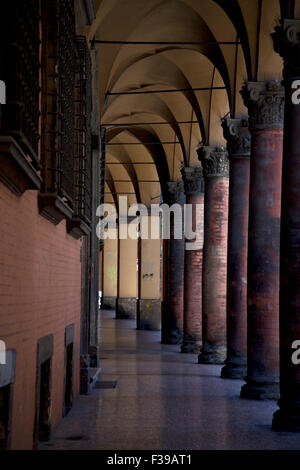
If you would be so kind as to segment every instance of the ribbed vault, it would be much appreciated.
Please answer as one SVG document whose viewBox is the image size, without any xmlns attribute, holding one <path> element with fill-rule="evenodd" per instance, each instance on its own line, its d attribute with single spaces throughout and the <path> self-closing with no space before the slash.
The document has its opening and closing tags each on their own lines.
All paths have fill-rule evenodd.
<svg viewBox="0 0 300 470">
<path fill-rule="evenodd" d="M 223 116 L 241 117 L 247 114 L 239 92 L 244 82 L 250 80 L 280 79 L 281 68 L 281 58 L 274 52 L 270 33 L 282 14 L 292 17 L 299 9 L 299 1 L 256 0 L 149 0 L 143 3 L 139 0 L 97 0 L 96 5 L 96 17 L 85 32 L 97 54 L 100 80 L 99 85 L 101 124 L 107 128 L 107 180 L 107 199 L 117 201 L 118 194 L 128 193 L 131 199 L 148 204 L 160 195 L 166 199 L 166 181 L 180 179 L 182 166 L 199 165 L 196 152 L 197 147 L 202 144 L 225 144 L 220 123 Z"/>
</svg>

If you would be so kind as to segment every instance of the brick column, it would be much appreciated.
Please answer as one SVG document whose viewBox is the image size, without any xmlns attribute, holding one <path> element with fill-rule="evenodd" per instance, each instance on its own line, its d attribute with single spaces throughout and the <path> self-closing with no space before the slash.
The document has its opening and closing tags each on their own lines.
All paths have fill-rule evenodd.
<svg viewBox="0 0 300 470">
<path fill-rule="evenodd" d="M 163 310 L 162 319 L 162 343 L 169 344 L 177 344 L 182 341 L 183 333 L 183 312 L 184 290 L 184 239 L 173 239 L 174 229 L 173 219 L 171 216 L 170 231 L 170 238 L 167 242 L 167 268 L 166 281 L 167 285 L 166 294 L 166 302 Z M 174 204 L 179 204 L 183 206 L 185 202 L 184 188 L 182 180 L 174 182 L 168 182 L 168 187 L 169 197 L 167 202 L 170 206 Z"/>
<path fill-rule="evenodd" d="M 284 137 L 283 150 L 283 172 L 280 257 L 280 391 L 279 410 L 275 412 L 273 419 L 273 430 L 300 431 L 300 367 L 299 360 L 300 320 L 300 197 L 299 193 L 300 185 L 300 142 L 299 138 L 300 118 L 299 82 L 300 78 L 300 20 L 284 19 L 273 35 L 275 51 L 279 53 L 284 59 L 283 83 L 285 90 Z"/>
<path fill-rule="evenodd" d="M 279 250 L 282 152 L 284 92 L 279 82 L 249 82 L 244 85 L 241 93 L 249 112 L 249 119 L 252 142 L 251 149 L 248 256 L 248 326 L 247 339 L 248 344 L 246 384 L 241 389 L 241 398 L 266 399 L 277 399 L 279 390 Z"/>
<path fill-rule="evenodd" d="M 202 338 L 203 343 L 198 363 L 223 363 L 226 356 L 226 296 L 227 256 L 228 190 L 229 183 L 228 178 L 229 167 L 227 153 L 222 147 L 203 146 L 198 151 L 199 160 L 202 164 L 205 181 L 204 222 L 203 278 L 203 302 L 202 327 L 203 331 Z"/>
<path fill-rule="evenodd" d="M 245 378 L 247 369 L 247 259 L 248 237 L 249 191 L 250 163 L 250 145 L 251 139 L 247 119 L 232 119 L 228 118 L 223 121 L 224 136 L 227 141 L 227 147 L 230 165 L 229 190 L 228 240 L 227 281 L 227 357 L 220 375 L 224 378 Z"/>
<path fill-rule="evenodd" d="M 109 238 L 104 241 L 102 271 L 103 287 L 101 307 L 103 309 L 115 309 L 116 305 L 118 277 L 118 239 L 109 239 Z"/>
<path fill-rule="evenodd" d="M 191 229 L 196 235 L 194 240 L 187 240 L 185 248 L 184 275 L 184 332 L 183 343 L 181 347 L 181 352 L 188 353 L 199 353 L 202 343 L 202 269 L 203 247 L 203 221 L 204 199 L 204 182 L 202 166 L 201 166 L 183 168 L 182 172 L 186 197 L 186 203 L 191 205 L 192 211 Z"/>
</svg>

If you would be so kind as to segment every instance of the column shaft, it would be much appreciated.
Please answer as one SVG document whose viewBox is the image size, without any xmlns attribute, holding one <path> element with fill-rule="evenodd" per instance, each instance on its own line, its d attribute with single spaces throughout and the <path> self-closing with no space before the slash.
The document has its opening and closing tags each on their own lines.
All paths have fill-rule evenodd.
<svg viewBox="0 0 300 470">
<path fill-rule="evenodd" d="M 282 147 L 283 133 L 282 129 L 284 96 L 282 86 L 277 82 L 250 82 L 245 85 L 242 91 L 242 95 L 249 110 L 250 124 L 252 140 L 250 174 L 249 231 L 248 246 L 248 331 L 247 335 L 248 351 L 248 361 L 246 383 L 241 389 L 241 398 L 266 399 L 277 399 L 279 390 L 279 256 L 280 222 Z"/>
<path fill-rule="evenodd" d="M 203 335 L 202 348 L 199 357 L 199 363 L 223 363 L 226 356 L 226 301 L 227 269 L 227 242 L 228 220 L 228 163 L 227 152 L 221 147 L 201 147 L 198 151 L 199 159 L 202 163 L 205 180 L 204 223 L 203 279 L 203 301 L 202 306 L 203 310 L 202 323 Z"/>
<path fill-rule="evenodd" d="M 204 181 L 202 167 L 187 167 L 182 170 L 186 196 L 186 203 L 191 206 L 191 219 L 189 222 L 190 227 L 195 235 L 195 239 L 188 241 L 186 238 L 184 269 L 184 330 L 183 343 L 181 348 L 181 352 L 188 353 L 199 353 L 202 345 L 202 270 L 203 248 L 203 217 L 204 195 Z"/>
<path fill-rule="evenodd" d="M 250 160 L 250 136 L 247 119 L 229 119 L 223 120 L 224 137 L 226 138 L 230 164 L 229 191 L 228 249 L 227 272 L 227 357 L 220 375 L 224 378 L 244 378 L 247 370 L 247 273 L 249 194 Z"/>
<path fill-rule="evenodd" d="M 171 216 L 170 227 L 170 238 L 167 242 L 167 271 L 166 280 L 167 284 L 166 293 L 166 301 L 162 317 L 162 343 L 169 344 L 177 344 L 182 341 L 183 333 L 184 283 L 184 239 L 174 239 L 174 222 Z M 176 204 L 184 205 L 185 201 L 183 181 L 168 182 L 169 197 L 168 201 L 169 205 Z"/>
<path fill-rule="evenodd" d="M 160 259 L 161 249 L 161 242 L 160 238 L 153 238 L 156 236 L 152 232 L 152 226 L 155 226 L 157 233 L 160 233 L 160 216 L 141 216 L 141 224 L 146 223 L 147 225 L 148 238 L 139 238 L 139 293 L 137 317 L 137 329 L 150 330 L 161 330 L 161 265 Z"/>
<path fill-rule="evenodd" d="M 116 303 L 116 318 L 123 319 L 135 319 L 137 312 L 137 290 L 138 286 L 137 267 L 137 257 L 138 239 L 132 239 L 128 237 L 127 239 L 119 239 L 118 248 L 118 295 Z M 119 231 L 119 238 L 120 236 L 120 229 Z"/>
<path fill-rule="evenodd" d="M 102 300 L 101 307 L 104 309 L 115 309 L 116 307 L 117 290 L 118 276 L 118 239 L 107 239 L 104 241 L 103 256 L 103 285 Z"/>
<path fill-rule="evenodd" d="M 280 392 L 279 409 L 275 413 L 273 419 L 273 429 L 281 431 L 300 431 L 300 363 L 299 359 L 300 333 L 300 200 L 299 192 L 300 184 L 300 143 L 299 139 L 300 119 L 300 103 L 298 90 L 300 82 L 300 43 L 299 39 L 300 27 L 300 20 L 289 20 L 284 19 L 273 35 L 275 49 L 284 59 L 285 114 L 284 120 L 283 170 L 282 185 L 282 209 L 280 255 Z"/>
</svg>

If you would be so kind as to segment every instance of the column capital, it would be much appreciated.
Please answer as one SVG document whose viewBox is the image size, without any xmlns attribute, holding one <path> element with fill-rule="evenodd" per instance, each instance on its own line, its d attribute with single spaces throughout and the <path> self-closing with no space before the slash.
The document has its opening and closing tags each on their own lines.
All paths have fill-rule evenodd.
<svg viewBox="0 0 300 470">
<path fill-rule="evenodd" d="M 204 183 L 203 170 L 201 166 L 196 166 L 194 167 L 184 167 L 181 171 L 184 183 L 184 188 L 186 196 L 187 195 L 204 193 Z"/>
<path fill-rule="evenodd" d="M 224 147 L 220 146 L 201 146 L 197 151 L 198 155 L 198 159 L 201 161 L 203 170 L 204 177 L 222 177 L 229 178 L 229 165 L 228 154 Z"/>
<path fill-rule="evenodd" d="M 175 204 L 179 204 L 184 205 L 185 203 L 184 185 L 183 180 L 177 180 L 179 181 L 175 181 L 167 182 L 168 196 L 168 202 L 170 205 Z"/>
<path fill-rule="evenodd" d="M 248 109 L 249 113 L 249 120 L 250 128 L 254 129 L 277 128 L 283 128 L 284 106 L 284 97 L 285 95 L 283 85 L 278 81 L 258 81 L 256 82 L 246 82 L 240 92 L 245 105 Z"/>
<path fill-rule="evenodd" d="M 226 118 L 222 120 L 223 135 L 227 142 L 227 147 L 228 153 L 230 158 L 237 156 L 242 156 L 249 157 L 251 149 L 251 136 L 248 125 L 248 118 L 240 119 Z"/>
<path fill-rule="evenodd" d="M 299 77 L 300 75 L 300 19 L 282 19 L 279 25 L 275 27 L 275 31 L 271 35 L 273 40 L 274 50 L 284 59 L 284 63 L 283 75 L 285 79 Z"/>
</svg>

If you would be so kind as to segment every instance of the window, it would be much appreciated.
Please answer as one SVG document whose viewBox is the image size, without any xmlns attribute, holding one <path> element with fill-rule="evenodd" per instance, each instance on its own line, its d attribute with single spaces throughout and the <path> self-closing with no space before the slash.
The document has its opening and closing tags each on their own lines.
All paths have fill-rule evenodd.
<svg viewBox="0 0 300 470">
<path fill-rule="evenodd" d="M 4 450 L 8 448 L 9 424 L 9 420 L 11 405 L 10 395 L 11 389 L 11 385 L 7 385 L 0 388 L 0 450 Z"/>
<path fill-rule="evenodd" d="M 39 398 L 38 421 L 38 432 L 37 436 L 39 441 L 45 441 L 49 440 L 51 431 L 51 425 L 50 421 L 51 417 L 51 359 L 48 359 L 40 365 L 39 378 Z"/>
<path fill-rule="evenodd" d="M 70 410 L 71 410 L 73 402 L 73 343 L 70 343 L 70 344 L 66 346 L 66 359 L 65 382 L 65 387 L 64 406 L 65 404 L 64 414 L 67 415 Z"/>
<path fill-rule="evenodd" d="M 73 188 L 74 154 L 73 144 L 74 140 L 74 101 L 76 56 L 75 29 L 74 0 L 42 0 L 42 128 L 41 151 L 42 173 L 43 180 L 41 192 L 39 198 L 40 213 L 56 224 L 64 218 L 71 218 L 73 214 Z"/>
<path fill-rule="evenodd" d="M 6 104 L 0 104 L 0 178 L 13 192 L 20 196 L 27 189 L 39 189 L 41 182 L 38 172 L 39 168 L 38 150 L 39 146 L 39 81 L 40 13 L 38 0 L 11 0 L 5 4 L 5 13 L 0 16 L 0 79 L 5 86 L 6 98 Z"/>
<path fill-rule="evenodd" d="M 91 110 L 92 106 L 91 97 L 91 64 L 90 55 L 85 37 L 81 36 L 76 36 L 77 56 L 75 70 L 75 90 L 74 113 L 74 155 L 73 196 L 73 204 L 74 216 L 67 223 L 68 232 L 76 238 L 89 233 L 92 217 L 92 153 L 91 130 Z"/>
<path fill-rule="evenodd" d="M 53 344 L 53 335 L 51 334 L 38 339 L 37 358 L 37 390 L 36 417 L 34 433 L 34 442 L 36 448 L 38 441 L 46 441 L 50 439 L 51 435 L 51 410 L 52 368 Z"/>
</svg>

